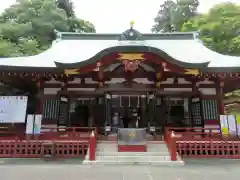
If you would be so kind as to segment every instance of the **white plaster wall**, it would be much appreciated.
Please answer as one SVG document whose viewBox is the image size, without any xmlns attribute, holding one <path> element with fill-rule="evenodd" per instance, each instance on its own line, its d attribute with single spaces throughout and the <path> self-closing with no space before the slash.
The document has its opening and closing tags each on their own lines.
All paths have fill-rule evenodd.
<svg viewBox="0 0 240 180">
<path fill-rule="evenodd" d="M 199 88 L 199 91 L 204 95 L 216 95 L 216 89 L 214 88 Z"/>
<path fill-rule="evenodd" d="M 66 90 L 71 91 L 95 91 L 95 88 L 69 88 Z"/>
<path fill-rule="evenodd" d="M 85 83 L 88 84 L 97 84 L 98 82 L 97 81 L 93 81 L 92 78 L 85 78 Z"/>
<path fill-rule="evenodd" d="M 173 80 L 174 82 L 173 78 L 167 78 L 166 81 L 162 81 L 161 84 L 173 84 Z"/>
<path fill-rule="evenodd" d="M 150 81 L 146 78 L 137 78 L 133 79 L 134 82 L 144 84 L 154 84 L 154 82 Z"/>
<path fill-rule="evenodd" d="M 208 124 L 204 125 L 204 128 L 220 128 L 220 125 L 215 124 L 217 125 L 206 125 Z M 218 132 L 219 134 L 220 130 L 221 129 L 217 130 L 218 129 L 211 131 L 213 132 Z M 205 132 L 209 132 L 209 130 L 205 130 Z"/>
<path fill-rule="evenodd" d="M 202 84 L 214 84 L 214 82 L 213 81 L 205 80 L 203 81 L 201 81 L 196 83 L 197 85 Z"/>
<path fill-rule="evenodd" d="M 70 84 L 80 84 L 81 83 L 81 79 L 79 78 L 75 78 L 74 81 L 67 82 Z"/>
<path fill-rule="evenodd" d="M 111 81 L 106 81 L 105 84 L 110 84 L 121 83 L 127 80 L 123 79 L 125 78 L 112 78 Z"/>
<path fill-rule="evenodd" d="M 59 81 L 57 81 L 53 79 L 49 80 L 51 81 L 45 81 L 45 84 L 61 84 L 61 82 Z"/>
<path fill-rule="evenodd" d="M 191 82 L 187 81 L 183 78 L 178 78 L 178 83 L 181 84 L 193 84 Z"/>
<path fill-rule="evenodd" d="M 164 88 L 164 91 L 173 92 L 192 92 L 192 88 Z"/>
<path fill-rule="evenodd" d="M 46 95 L 57 94 L 58 91 L 62 89 L 60 88 L 44 88 L 44 94 Z"/>
</svg>

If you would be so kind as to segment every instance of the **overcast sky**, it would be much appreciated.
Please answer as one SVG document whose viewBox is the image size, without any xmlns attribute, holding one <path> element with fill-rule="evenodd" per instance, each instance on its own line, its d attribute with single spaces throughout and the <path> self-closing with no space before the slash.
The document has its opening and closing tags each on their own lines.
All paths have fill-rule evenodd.
<svg viewBox="0 0 240 180">
<path fill-rule="evenodd" d="M 72 0 L 74 3 L 75 9 L 77 16 L 83 19 L 87 20 L 91 22 L 95 25 L 97 32 L 102 33 L 119 33 L 129 28 L 129 24 L 132 19 L 135 23 L 134 27 L 141 32 L 149 32 L 153 24 L 153 19 L 157 14 L 159 7 L 165 0 Z M 224 2 L 228 1 L 236 3 L 240 3 L 240 0 L 200 0 L 200 4 L 199 11 L 202 12 L 207 12 L 213 5 Z M 15 2 L 15 0 L 0 0 L 0 12 L 1 12 Z"/>
</svg>

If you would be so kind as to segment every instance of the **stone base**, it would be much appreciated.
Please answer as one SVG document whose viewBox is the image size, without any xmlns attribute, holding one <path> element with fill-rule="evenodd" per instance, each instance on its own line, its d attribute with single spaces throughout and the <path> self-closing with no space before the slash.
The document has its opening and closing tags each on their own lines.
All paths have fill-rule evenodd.
<svg viewBox="0 0 240 180">
<path fill-rule="evenodd" d="M 122 161 L 124 160 L 118 161 L 112 160 L 108 161 L 106 160 L 102 160 L 92 161 L 84 160 L 82 164 L 89 165 L 144 165 L 161 166 L 183 166 L 185 163 L 182 161 Z"/>
</svg>

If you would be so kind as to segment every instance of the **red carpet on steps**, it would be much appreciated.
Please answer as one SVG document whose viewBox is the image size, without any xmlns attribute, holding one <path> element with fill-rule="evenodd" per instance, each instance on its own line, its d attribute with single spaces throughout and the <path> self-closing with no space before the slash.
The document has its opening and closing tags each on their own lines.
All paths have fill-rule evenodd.
<svg viewBox="0 0 240 180">
<path fill-rule="evenodd" d="M 146 152 L 147 150 L 147 149 L 146 145 L 118 145 L 118 152 Z"/>
</svg>

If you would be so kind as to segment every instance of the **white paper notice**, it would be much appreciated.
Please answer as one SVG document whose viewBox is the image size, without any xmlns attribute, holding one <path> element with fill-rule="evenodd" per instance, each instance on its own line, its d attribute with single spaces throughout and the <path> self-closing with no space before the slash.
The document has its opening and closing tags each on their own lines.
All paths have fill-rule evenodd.
<svg viewBox="0 0 240 180">
<path fill-rule="evenodd" d="M 229 134 L 233 135 L 237 135 L 237 126 L 236 119 L 234 115 L 229 115 L 227 116 L 228 120 Z"/>
<path fill-rule="evenodd" d="M 27 118 L 26 130 L 26 134 L 33 134 L 33 128 L 34 120 L 34 116 L 32 115 L 28 115 Z"/>
<path fill-rule="evenodd" d="M 26 118 L 26 114 L 27 104 L 28 97 L 26 96 L 0 96 L 0 123 L 24 123 Z"/>
<path fill-rule="evenodd" d="M 34 131 L 34 134 L 40 134 L 41 133 L 41 129 L 42 115 L 35 115 Z"/>
<path fill-rule="evenodd" d="M 221 131 L 223 135 L 228 135 L 229 131 L 228 126 L 227 115 L 220 115 L 220 119 Z"/>
</svg>

